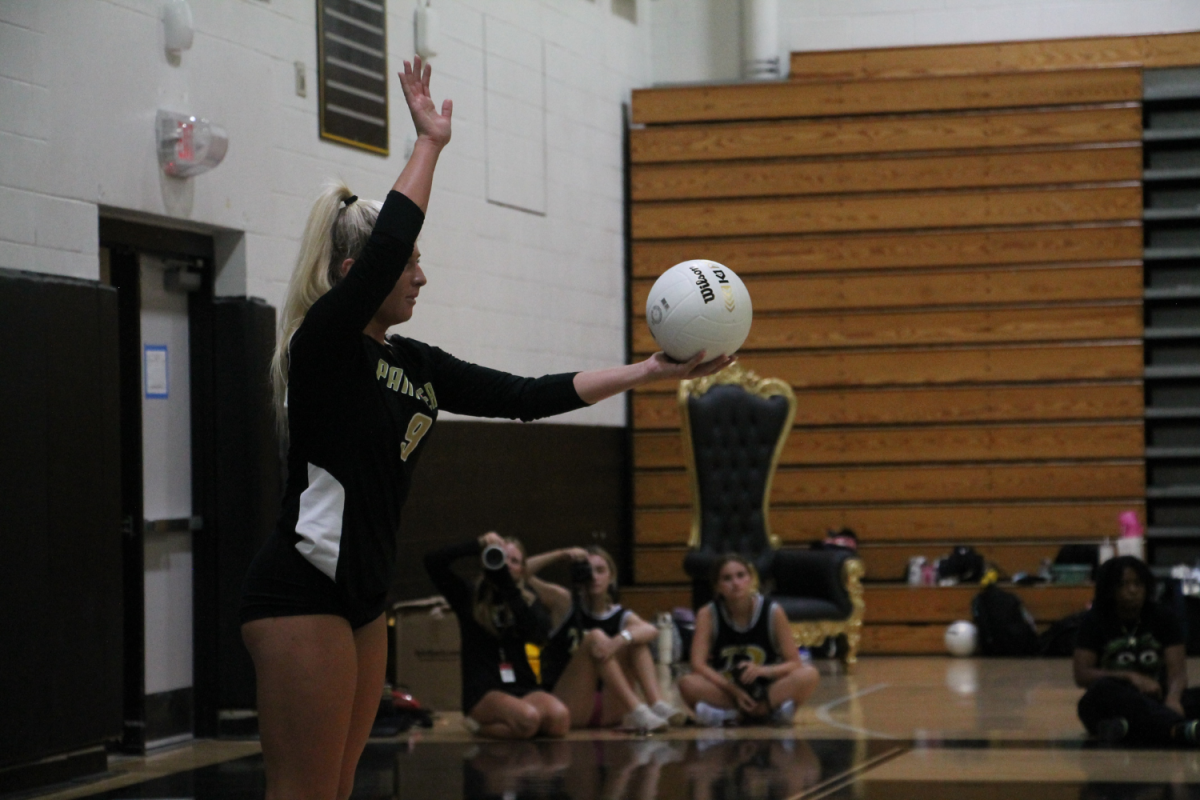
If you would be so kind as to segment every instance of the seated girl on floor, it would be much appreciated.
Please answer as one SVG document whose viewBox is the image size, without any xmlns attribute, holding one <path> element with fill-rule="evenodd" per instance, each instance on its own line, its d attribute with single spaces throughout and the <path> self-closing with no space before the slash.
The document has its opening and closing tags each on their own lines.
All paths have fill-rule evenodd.
<svg viewBox="0 0 1200 800">
<path fill-rule="evenodd" d="M 758 576 L 754 565 L 738 554 L 726 554 L 716 561 L 713 573 L 714 600 L 697 613 L 691 656 L 692 673 L 681 678 L 679 688 L 682 697 L 694 711 L 699 725 L 715 727 L 737 723 L 790 725 L 796 709 L 810 697 L 820 679 L 815 668 L 802 662 L 783 608 L 758 592 Z"/>
<path fill-rule="evenodd" d="M 501 739 L 527 739 L 537 735 L 562 736 L 570 729 L 567 708 L 540 686 L 526 655 L 526 643 L 544 644 L 550 623 L 550 614 L 526 582 L 524 548 L 518 540 L 490 532 L 478 538 L 427 553 L 424 560 L 427 572 L 458 618 L 461 640 L 462 706 L 466 728 L 482 736 Z M 490 547 L 504 551 L 503 564 L 486 563 L 482 574 L 472 584 L 453 572 L 453 563 L 468 556 L 478 560 Z"/>
<path fill-rule="evenodd" d="M 1165 746 L 1197 746 L 1200 742 L 1200 689 L 1187 689 L 1185 646 L 1177 618 L 1165 607 L 1151 600 L 1155 579 L 1145 563 L 1130 555 L 1107 560 L 1098 570 L 1092 607 L 1082 621 L 1074 653 L 1075 684 L 1087 690 L 1078 703 L 1078 717 L 1091 734 L 1104 742 Z"/>
<path fill-rule="evenodd" d="M 609 554 L 600 547 L 558 549 L 528 558 L 526 570 L 530 586 L 550 609 L 553 622 L 550 638 L 540 657 L 541 683 L 569 708 L 572 727 L 620 727 L 632 730 L 658 731 L 685 721 L 687 715 L 663 700 L 650 647 L 657 639 L 657 629 L 618 603 L 615 563 Z M 572 590 L 536 577 L 539 571 L 553 562 L 571 560 Z"/>
</svg>

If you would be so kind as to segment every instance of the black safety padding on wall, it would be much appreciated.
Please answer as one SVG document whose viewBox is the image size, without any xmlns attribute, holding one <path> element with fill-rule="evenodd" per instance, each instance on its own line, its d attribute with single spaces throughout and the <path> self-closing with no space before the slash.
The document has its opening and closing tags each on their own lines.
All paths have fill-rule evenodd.
<svg viewBox="0 0 1200 800">
<path fill-rule="evenodd" d="M 85 748 L 120 736 L 122 725 L 122 590 L 116 292 L 97 283 L 0 270 L 0 367 L 4 389 L 0 393 L 0 479 L 0 609 L 0 746 L 0 768 Z"/>
<path fill-rule="evenodd" d="M 215 533 L 218 538 L 217 580 L 219 690 L 218 705 L 221 709 L 255 708 L 254 668 L 241 640 L 238 613 L 242 581 L 251 561 L 274 526 L 279 510 L 282 490 L 280 450 L 275 428 L 269 370 L 275 342 L 275 309 L 258 298 L 217 298 L 214 303 L 213 356 L 215 389 L 214 506 L 212 511 Z"/>
<path fill-rule="evenodd" d="M 423 442 L 423 452 L 401 520 L 396 571 L 390 594 L 392 600 L 405 600 L 437 593 L 421 563 L 425 551 L 495 530 L 521 539 L 530 555 L 559 547 L 602 545 L 620 566 L 628 561 L 626 436 L 624 428 L 546 423 L 530 424 L 440 420 Z M 569 580 L 563 564 L 545 573 L 552 580 Z M 628 581 L 627 569 L 619 578 Z"/>
</svg>

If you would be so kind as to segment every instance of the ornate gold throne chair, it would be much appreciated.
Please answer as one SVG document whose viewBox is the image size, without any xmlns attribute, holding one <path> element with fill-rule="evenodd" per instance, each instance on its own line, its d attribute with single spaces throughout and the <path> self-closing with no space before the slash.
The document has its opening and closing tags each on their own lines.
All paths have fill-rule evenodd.
<svg viewBox="0 0 1200 800">
<path fill-rule="evenodd" d="M 777 379 L 764 379 L 736 364 L 715 375 L 681 382 L 678 392 L 684 453 L 689 475 L 692 503 L 691 533 L 684 568 L 692 579 L 693 604 L 696 609 L 711 599 L 711 571 L 716 560 L 725 553 L 736 552 L 750 559 L 757 567 L 767 592 L 784 608 L 799 646 L 815 646 L 829 637 L 844 635 L 847 646 L 843 656 L 847 665 L 855 665 L 863 618 L 862 562 L 849 551 L 837 549 L 815 550 L 779 547 L 779 538 L 771 533 L 769 511 L 772 480 L 795 416 L 796 398 L 789 384 Z"/>
</svg>

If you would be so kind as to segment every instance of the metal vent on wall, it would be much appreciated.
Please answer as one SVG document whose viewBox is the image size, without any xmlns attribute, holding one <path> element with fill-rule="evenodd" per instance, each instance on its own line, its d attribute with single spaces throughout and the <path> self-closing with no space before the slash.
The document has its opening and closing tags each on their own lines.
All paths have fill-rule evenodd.
<svg viewBox="0 0 1200 800">
<path fill-rule="evenodd" d="M 317 0 L 320 137 L 385 155 L 389 152 L 386 16 L 383 0 Z"/>
<path fill-rule="evenodd" d="M 1144 213 L 1145 414 L 1148 534 L 1153 564 L 1164 565 L 1194 561 L 1200 554 L 1200 68 L 1145 70 L 1143 107 Z"/>
</svg>

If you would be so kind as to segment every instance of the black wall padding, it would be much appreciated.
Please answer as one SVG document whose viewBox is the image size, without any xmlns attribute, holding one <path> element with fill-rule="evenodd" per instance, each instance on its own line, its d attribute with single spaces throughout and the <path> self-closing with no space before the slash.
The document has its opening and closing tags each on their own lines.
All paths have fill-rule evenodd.
<svg viewBox="0 0 1200 800">
<path fill-rule="evenodd" d="M 0 270 L 0 465 L 0 610 L 0 768 L 85 748 L 120 736 L 122 727 L 122 578 L 120 508 L 120 451 L 116 291 L 95 283 Z"/>
<path fill-rule="evenodd" d="M 241 639 L 238 612 L 242 580 L 250 563 L 272 529 L 279 512 L 282 485 L 279 447 L 273 415 L 269 370 L 275 342 L 275 309 L 257 298 L 217 298 L 214 309 L 215 451 L 215 506 L 213 512 L 218 545 L 218 706 L 222 709 L 255 708 L 255 688 L 252 664 Z"/>
<path fill-rule="evenodd" d="M 406 600 L 437 593 L 421 564 L 425 551 L 495 530 L 521 539 L 530 555 L 561 547 L 601 544 L 621 566 L 628 550 L 625 428 L 542 423 L 532 424 L 439 420 L 426 440 L 398 532 L 398 561 L 390 595 L 392 600 Z M 549 568 L 543 577 L 565 583 L 569 578 L 565 564 Z"/>
</svg>

